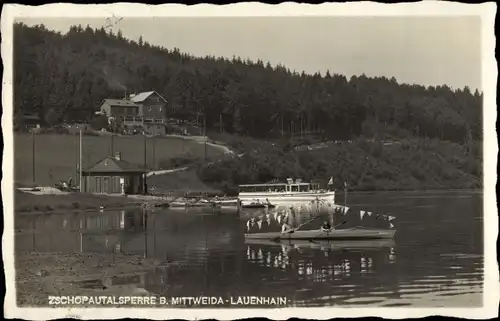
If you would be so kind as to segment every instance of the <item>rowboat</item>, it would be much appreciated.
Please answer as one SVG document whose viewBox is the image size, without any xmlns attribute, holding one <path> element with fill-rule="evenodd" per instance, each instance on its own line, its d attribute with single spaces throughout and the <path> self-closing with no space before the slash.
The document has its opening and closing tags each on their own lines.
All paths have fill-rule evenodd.
<svg viewBox="0 0 500 321">
<path fill-rule="evenodd" d="M 202 208 L 214 207 L 214 204 L 210 203 L 198 203 L 180 202 L 172 202 L 169 204 L 170 208 L 181 208 L 204 207 Z"/>
<path fill-rule="evenodd" d="M 186 203 L 184 202 L 172 202 L 168 205 L 170 205 L 170 208 L 175 208 L 186 207 Z"/>
<path fill-rule="evenodd" d="M 299 248 L 324 249 L 366 249 L 387 248 L 394 247 L 395 243 L 393 239 L 383 239 L 361 240 L 304 240 L 282 239 L 275 241 L 263 239 L 247 239 L 246 244 L 253 246 L 284 246 L 290 248 L 298 247 Z"/>
<path fill-rule="evenodd" d="M 236 199 L 229 199 L 225 200 L 216 200 L 212 202 L 214 203 L 221 206 L 237 206 L 238 204 L 238 200 Z"/>
<path fill-rule="evenodd" d="M 293 231 L 293 229 L 282 232 L 252 233 L 245 233 L 245 239 L 264 239 L 273 240 L 277 239 L 282 240 L 339 240 L 361 240 L 384 239 L 393 239 L 395 234 L 396 230 L 386 229 L 377 229 L 361 227 L 354 227 L 356 228 L 339 229 L 335 229 L 327 231 L 321 230 L 297 230 Z"/>
</svg>

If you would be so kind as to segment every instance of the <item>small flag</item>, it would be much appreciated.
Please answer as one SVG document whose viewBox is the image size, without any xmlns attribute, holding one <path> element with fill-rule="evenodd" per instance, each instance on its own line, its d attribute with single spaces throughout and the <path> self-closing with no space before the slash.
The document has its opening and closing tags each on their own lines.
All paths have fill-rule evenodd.
<svg viewBox="0 0 500 321">
<path fill-rule="evenodd" d="M 395 219 L 396 218 L 392 216 L 388 216 L 388 220 L 391 221 Z"/>
<path fill-rule="evenodd" d="M 368 216 L 371 216 L 372 214 L 372 212 L 367 212 Z"/>
<path fill-rule="evenodd" d="M 390 228 L 394 228 L 394 225 L 392 223 L 388 223 L 390 224 Z"/>
<path fill-rule="evenodd" d="M 349 208 L 348 207 L 344 207 L 343 215 L 346 215 L 347 211 L 348 213 Z"/>
<path fill-rule="evenodd" d="M 262 228 L 262 222 L 260 219 L 257 223 L 259 230 Z"/>
<path fill-rule="evenodd" d="M 360 213 L 360 217 L 362 221 L 364 215 L 366 212 L 361 210 Z"/>
<path fill-rule="evenodd" d="M 333 185 L 333 177 L 331 177 L 328 182 L 328 185 Z"/>
<path fill-rule="evenodd" d="M 348 186 L 346 181 L 344 181 L 344 187 L 347 187 Z"/>
</svg>

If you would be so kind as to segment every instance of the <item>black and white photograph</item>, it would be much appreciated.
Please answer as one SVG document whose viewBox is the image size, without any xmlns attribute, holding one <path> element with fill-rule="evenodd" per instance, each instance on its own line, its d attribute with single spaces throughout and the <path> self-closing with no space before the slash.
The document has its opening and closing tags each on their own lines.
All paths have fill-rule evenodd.
<svg viewBox="0 0 500 321">
<path fill-rule="evenodd" d="M 469 4 L 435 1 L 381 5 L 373 2 L 327 3 L 321 5 L 241 3 L 231 5 L 61 4 L 32 6 L 8 4 L 2 10 L 3 109 L 2 130 L 4 144 L 2 190 L 4 227 L 3 254 L 6 284 L 5 317 L 36 320 L 68 318 L 235 319 L 260 316 L 272 319 L 380 316 L 387 318 L 425 317 L 435 315 L 475 318 L 497 318 L 500 289 L 496 247 L 498 216 L 495 190 L 498 147 L 495 125 L 497 74 L 494 27 L 496 3 Z"/>
</svg>

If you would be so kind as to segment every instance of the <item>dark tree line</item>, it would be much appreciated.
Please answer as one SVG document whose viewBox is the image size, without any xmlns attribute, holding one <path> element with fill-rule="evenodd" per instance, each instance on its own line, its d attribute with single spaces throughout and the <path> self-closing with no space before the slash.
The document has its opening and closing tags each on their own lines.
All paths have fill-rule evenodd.
<svg viewBox="0 0 500 321">
<path fill-rule="evenodd" d="M 395 78 L 354 76 L 349 79 L 342 75 L 328 73 L 311 75 L 291 71 L 282 65 L 274 66 L 262 61 L 251 62 L 235 57 L 228 59 L 213 57 L 196 58 L 182 53 L 177 49 L 168 49 L 150 44 L 141 38 L 136 42 L 124 38 L 120 32 L 114 34 L 104 29 L 74 26 L 65 35 L 47 30 L 44 26 L 30 27 L 16 23 L 14 30 L 14 101 L 16 122 L 21 122 L 21 114 L 34 112 L 47 122 L 91 121 L 103 98 L 121 98 L 127 93 L 156 90 L 167 99 L 170 117 L 200 121 L 205 114 L 208 129 L 261 138 L 307 136 L 341 140 L 362 136 L 369 138 L 400 137 L 425 137 L 462 143 L 482 139 L 482 93 L 465 88 L 453 90 L 446 86 L 428 87 L 417 85 L 398 84 Z"/>
</svg>

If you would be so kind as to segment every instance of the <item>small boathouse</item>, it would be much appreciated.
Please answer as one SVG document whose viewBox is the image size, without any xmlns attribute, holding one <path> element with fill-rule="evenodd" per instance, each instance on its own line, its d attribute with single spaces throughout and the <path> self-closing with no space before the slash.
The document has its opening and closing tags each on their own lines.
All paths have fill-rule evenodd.
<svg viewBox="0 0 500 321">
<path fill-rule="evenodd" d="M 82 172 L 83 180 L 83 192 L 102 194 L 143 194 L 145 190 L 145 182 L 144 177 L 147 171 L 143 168 L 125 161 L 121 157 L 121 153 L 118 152 L 114 157 L 106 157 L 88 169 Z"/>
</svg>

